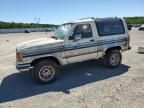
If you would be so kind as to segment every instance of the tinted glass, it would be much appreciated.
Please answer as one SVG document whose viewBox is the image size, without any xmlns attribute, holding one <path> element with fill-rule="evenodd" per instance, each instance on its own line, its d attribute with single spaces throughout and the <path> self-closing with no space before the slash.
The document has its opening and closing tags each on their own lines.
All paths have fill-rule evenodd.
<svg viewBox="0 0 144 108">
<path fill-rule="evenodd" d="M 124 27 L 122 22 L 121 19 L 110 19 L 106 20 L 107 19 L 103 20 L 100 20 L 96 21 L 96 25 L 98 30 L 99 35 L 101 36 L 105 36 L 112 35 L 121 34 L 125 33 Z"/>
<path fill-rule="evenodd" d="M 77 35 L 81 35 L 81 38 L 88 38 L 92 37 L 92 29 L 90 24 L 79 24 L 81 25 L 77 25 L 74 31 L 74 36 Z"/>
</svg>

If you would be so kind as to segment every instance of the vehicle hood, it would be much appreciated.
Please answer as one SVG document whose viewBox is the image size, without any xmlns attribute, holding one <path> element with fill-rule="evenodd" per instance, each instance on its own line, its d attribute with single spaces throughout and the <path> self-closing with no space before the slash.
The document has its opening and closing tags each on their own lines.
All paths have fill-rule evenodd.
<svg viewBox="0 0 144 108">
<path fill-rule="evenodd" d="M 40 38 L 42 39 L 37 39 L 23 42 L 17 45 L 16 49 L 18 50 L 16 51 L 28 51 L 32 50 L 45 49 L 56 47 L 63 46 L 64 42 L 64 40 L 58 40 L 51 38 Z"/>
</svg>

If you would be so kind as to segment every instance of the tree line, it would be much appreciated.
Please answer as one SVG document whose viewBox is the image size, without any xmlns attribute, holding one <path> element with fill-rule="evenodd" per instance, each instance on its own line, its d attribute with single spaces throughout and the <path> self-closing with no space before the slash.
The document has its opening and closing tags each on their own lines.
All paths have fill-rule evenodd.
<svg viewBox="0 0 144 108">
<path fill-rule="evenodd" d="M 47 28 L 56 27 L 59 25 L 49 24 L 43 24 L 29 23 L 22 23 L 8 22 L 4 22 L 0 21 L 0 29 L 6 29 L 21 28 Z M 144 24 L 144 17 L 124 17 L 125 21 L 126 19 L 127 24 Z"/>
<path fill-rule="evenodd" d="M 144 17 L 124 17 L 124 18 L 128 24 L 144 24 Z"/>
<path fill-rule="evenodd" d="M 6 22 L 0 21 L 0 29 L 8 29 L 21 28 L 47 28 L 56 27 L 59 25 L 49 24 L 43 24 L 29 23 L 20 23 L 10 22 Z"/>
</svg>

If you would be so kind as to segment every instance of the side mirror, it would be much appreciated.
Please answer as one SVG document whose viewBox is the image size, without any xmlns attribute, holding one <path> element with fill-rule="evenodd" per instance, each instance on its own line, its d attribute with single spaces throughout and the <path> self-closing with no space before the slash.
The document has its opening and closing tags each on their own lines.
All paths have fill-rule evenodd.
<svg viewBox="0 0 144 108">
<path fill-rule="evenodd" d="M 68 38 L 68 40 L 74 40 L 73 32 L 72 31 Z"/>
<path fill-rule="evenodd" d="M 74 36 L 72 35 L 71 34 L 68 38 L 68 40 L 74 40 Z"/>
<path fill-rule="evenodd" d="M 76 41 L 81 40 L 82 36 L 81 38 L 81 34 L 77 35 L 73 35 L 71 34 L 68 38 L 68 40 L 72 40 Z"/>
</svg>

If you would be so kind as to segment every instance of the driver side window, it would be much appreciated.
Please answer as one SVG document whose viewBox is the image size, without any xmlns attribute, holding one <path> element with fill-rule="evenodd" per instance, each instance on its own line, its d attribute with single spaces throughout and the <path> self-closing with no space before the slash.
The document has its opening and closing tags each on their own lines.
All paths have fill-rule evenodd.
<svg viewBox="0 0 144 108">
<path fill-rule="evenodd" d="M 92 29 L 90 24 L 80 24 L 79 26 L 78 24 L 74 30 L 74 35 L 73 33 L 74 36 L 79 35 L 81 35 L 81 38 L 91 38 L 92 36 Z"/>
</svg>

